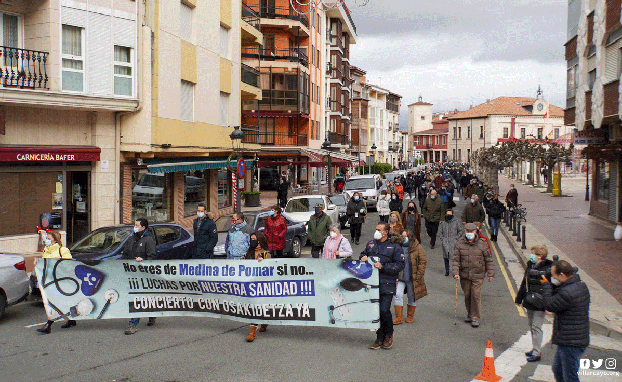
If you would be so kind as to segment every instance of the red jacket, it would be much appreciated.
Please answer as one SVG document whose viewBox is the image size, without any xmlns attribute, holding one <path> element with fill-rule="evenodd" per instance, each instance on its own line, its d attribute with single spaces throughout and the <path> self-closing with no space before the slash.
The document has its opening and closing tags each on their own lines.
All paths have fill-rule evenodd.
<svg viewBox="0 0 622 382">
<path fill-rule="evenodd" d="M 270 251 L 283 250 L 286 246 L 286 242 L 285 238 L 287 231 L 287 225 L 284 217 L 280 215 L 275 215 L 266 219 L 264 230 L 268 243 L 268 247 Z"/>
</svg>

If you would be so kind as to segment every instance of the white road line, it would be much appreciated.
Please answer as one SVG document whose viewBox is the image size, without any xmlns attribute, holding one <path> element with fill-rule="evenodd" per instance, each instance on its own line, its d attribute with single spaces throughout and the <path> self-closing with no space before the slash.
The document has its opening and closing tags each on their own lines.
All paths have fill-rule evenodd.
<svg viewBox="0 0 622 382">
<path fill-rule="evenodd" d="M 46 324 L 46 322 L 42 322 L 42 323 L 33 324 L 31 325 L 25 326 L 25 328 L 29 328 L 42 325 Z"/>
</svg>

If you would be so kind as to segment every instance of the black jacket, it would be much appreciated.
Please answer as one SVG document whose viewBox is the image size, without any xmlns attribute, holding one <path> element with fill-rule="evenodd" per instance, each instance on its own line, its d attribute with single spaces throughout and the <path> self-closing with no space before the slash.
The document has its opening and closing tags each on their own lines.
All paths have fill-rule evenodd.
<svg viewBox="0 0 622 382">
<path fill-rule="evenodd" d="M 363 256 L 374 257 L 378 257 L 378 261 L 382 264 L 382 269 L 379 270 L 380 294 L 395 294 L 396 288 L 397 278 L 400 272 L 404 269 L 405 263 L 405 259 L 402 247 L 402 242 L 394 242 L 390 237 L 386 241 L 382 242 L 375 240 L 369 241 L 360 256 L 361 259 Z M 393 235 L 397 237 L 402 235 Z"/>
<path fill-rule="evenodd" d="M 194 241 L 194 245 L 192 259 L 209 259 L 213 258 L 214 254 L 213 250 L 218 241 L 218 235 L 216 226 L 214 221 L 208 217 L 206 215 L 199 224 L 199 218 L 195 219 L 193 223 Z"/>
<path fill-rule="evenodd" d="M 492 199 L 488 204 L 486 208 L 486 210 L 490 217 L 497 219 L 503 218 L 503 214 L 506 209 L 506 208 L 498 199 L 496 200 Z"/>
<path fill-rule="evenodd" d="M 121 260 L 133 260 L 138 257 L 142 258 L 144 260 L 152 260 L 156 259 L 156 246 L 155 239 L 150 231 L 146 230 L 141 233 L 135 233 L 130 236 L 122 252 Z"/>
<path fill-rule="evenodd" d="M 397 211 L 401 214 L 403 210 L 403 205 L 402 200 L 398 198 L 394 199 L 392 198 L 390 202 L 389 203 L 389 207 L 391 211 Z"/>
<path fill-rule="evenodd" d="M 516 296 L 515 301 L 516 304 L 523 304 L 524 307 L 529 310 L 544 311 L 543 307 L 539 309 L 526 302 L 524 299 L 527 293 L 527 288 L 526 281 L 528 282 L 529 292 L 535 292 L 541 295 L 543 287 L 541 281 L 541 275 L 533 271 L 544 272 L 547 280 L 551 280 L 551 267 L 553 263 L 552 261 L 547 259 L 542 261 L 537 265 L 529 261 L 523 277 L 522 282 Z"/>
<path fill-rule="evenodd" d="M 543 286 L 544 308 L 548 311 L 555 313 L 553 328 L 552 343 L 559 346 L 563 346 L 584 348 L 588 346 L 590 341 L 589 332 L 589 315 L 590 293 L 585 283 L 581 281 L 579 275 L 575 274 L 564 283 L 554 290 L 551 283 L 545 283 Z"/>
<path fill-rule="evenodd" d="M 351 225 L 352 224 L 362 224 L 364 221 L 364 214 L 360 212 L 362 209 L 365 210 L 365 208 L 362 198 L 357 203 L 352 197 L 348 203 L 346 211 L 346 214 Z"/>
</svg>

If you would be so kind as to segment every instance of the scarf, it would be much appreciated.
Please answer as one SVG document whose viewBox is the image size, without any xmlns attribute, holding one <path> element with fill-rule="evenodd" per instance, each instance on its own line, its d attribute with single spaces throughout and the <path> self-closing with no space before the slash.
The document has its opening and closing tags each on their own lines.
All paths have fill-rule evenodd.
<svg viewBox="0 0 622 382">
<path fill-rule="evenodd" d="M 326 259 L 336 259 L 336 254 L 335 254 L 339 249 L 340 242 L 342 238 L 341 234 L 333 238 L 329 236 L 327 241 L 324 247 L 324 251 L 323 256 Z"/>
</svg>

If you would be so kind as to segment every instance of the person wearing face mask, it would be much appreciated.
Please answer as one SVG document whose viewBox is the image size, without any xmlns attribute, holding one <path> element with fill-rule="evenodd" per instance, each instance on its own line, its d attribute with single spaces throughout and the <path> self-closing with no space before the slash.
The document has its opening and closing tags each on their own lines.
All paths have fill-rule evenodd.
<svg viewBox="0 0 622 382">
<path fill-rule="evenodd" d="M 324 245 L 322 258 L 326 259 L 331 259 L 348 258 L 352 256 L 353 252 L 352 248 L 348 239 L 343 236 L 340 231 L 340 224 L 335 224 L 331 225 L 330 230 L 330 234 L 326 239 Z"/>
<path fill-rule="evenodd" d="M 508 192 L 506 196 L 506 201 L 508 209 L 509 208 L 518 204 L 518 193 L 516 189 L 513 184 L 510 185 L 510 189 Z"/>
<path fill-rule="evenodd" d="M 543 307 L 542 292 L 541 275 L 545 275 L 547 279 L 551 279 L 551 267 L 553 262 L 547 259 L 548 251 L 545 245 L 535 245 L 531 247 L 531 254 L 519 289 L 515 299 L 515 303 L 520 306 L 521 304 L 527 310 L 528 320 L 532 338 L 532 350 L 526 353 L 528 362 L 538 362 L 541 358 L 542 332 L 542 327 L 545 316 L 545 311 Z M 527 293 L 536 297 L 535 300 L 526 300 Z"/>
<path fill-rule="evenodd" d="M 430 244 L 432 249 L 434 249 L 437 237 L 437 234 L 440 220 L 445 216 L 446 209 L 444 204 L 438 196 L 436 190 L 432 190 L 430 193 L 430 197 L 426 199 L 423 206 L 422 213 L 425 219 L 426 230 L 431 240 Z"/>
<path fill-rule="evenodd" d="M 156 245 L 154 236 L 148 229 L 149 224 L 146 218 L 140 218 L 135 221 L 134 229 L 134 234 L 129 237 L 122 252 L 121 260 L 134 260 L 138 262 L 145 260 L 156 260 Z M 130 335 L 137 332 L 137 326 L 141 318 L 132 318 L 125 332 L 126 335 Z M 155 325 L 156 317 L 150 317 L 147 325 L 150 326 Z"/>
<path fill-rule="evenodd" d="M 250 235 L 249 249 L 243 259 L 261 262 L 265 259 L 270 259 L 271 255 L 269 251 L 267 239 L 263 232 L 257 231 Z M 255 340 L 257 331 L 262 332 L 266 332 L 268 325 L 263 323 L 258 329 L 258 324 L 251 324 L 249 328 L 249 333 L 245 340 L 248 342 L 252 342 Z"/>
<path fill-rule="evenodd" d="M 406 323 L 410 323 L 414 322 L 414 316 L 416 308 L 416 301 L 427 295 L 427 290 L 424 279 L 424 275 L 427 263 L 427 258 L 424 250 L 419 241 L 409 232 L 404 231 L 401 236 L 402 245 L 405 256 L 405 263 L 404 270 L 399 274 L 396 289 L 396 293 L 394 301 L 394 305 L 396 317 L 393 321 L 393 325 L 398 325 L 404 322 L 403 317 L 404 291 L 406 291 L 407 299 L 407 314 Z M 391 238 L 392 242 L 399 243 L 397 235 L 391 234 Z"/>
<path fill-rule="evenodd" d="M 386 190 L 382 190 L 379 198 L 377 204 L 377 208 L 380 220 L 380 222 L 388 222 L 388 218 L 390 211 L 390 203 L 391 197 Z"/>
<path fill-rule="evenodd" d="M 471 223 L 476 222 L 482 222 L 485 220 L 486 214 L 483 207 L 479 202 L 479 197 L 475 194 L 471 195 L 470 203 L 466 204 L 462 213 L 462 220 L 463 224 Z"/>
<path fill-rule="evenodd" d="M 239 212 L 232 215 L 232 225 L 227 234 L 225 242 L 225 251 L 227 259 L 238 260 L 242 258 L 247 253 L 249 246 L 250 236 L 253 232 L 252 227 L 246 223 L 243 213 Z"/>
<path fill-rule="evenodd" d="M 554 313 L 554 318 L 552 338 L 552 343 L 557 346 L 552 367 L 556 382 L 579 381 L 578 375 L 579 363 L 581 356 L 590 343 L 590 329 L 589 316 L 590 294 L 588 287 L 580 278 L 571 264 L 563 260 L 552 263 L 550 283 L 546 277 L 542 277 L 543 287 L 543 306 L 545 310 Z M 553 288 L 554 284 L 558 288 Z"/>
<path fill-rule="evenodd" d="M 213 251 L 218 241 L 218 235 L 215 223 L 211 217 L 206 211 L 206 205 L 200 202 L 197 206 L 197 218 L 193 221 L 194 241 L 194 245 L 191 259 L 212 259 L 214 255 Z"/>
<path fill-rule="evenodd" d="M 470 223 L 465 224 L 465 236 L 461 237 L 457 242 L 453 258 L 453 263 L 452 272 L 456 280 L 460 280 L 460 284 L 464 294 L 465 304 L 467 315 L 465 322 L 470 323 L 473 328 L 479 327 L 481 299 L 481 290 L 486 273 L 489 282 L 491 282 L 494 276 L 494 264 L 490 250 L 486 241 L 481 239 L 477 232 L 476 224 Z"/>
<path fill-rule="evenodd" d="M 498 234 L 500 223 L 506 208 L 498 199 L 499 194 L 492 194 L 492 198 L 488 205 L 487 209 L 486 209 L 489 217 L 489 221 L 491 230 L 491 240 L 495 242 L 497 241 Z"/>
<path fill-rule="evenodd" d="M 402 214 L 403 209 L 403 205 L 402 201 L 399 197 L 398 193 L 396 192 L 392 192 L 391 195 L 391 200 L 389 203 L 389 207 L 391 211 L 397 211 Z"/>
<path fill-rule="evenodd" d="M 400 216 L 398 212 L 396 211 L 392 211 L 389 216 L 389 221 L 390 233 L 398 235 L 401 235 L 405 230 L 402 224 Z"/>
<path fill-rule="evenodd" d="M 47 232 L 41 229 L 40 233 L 45 246 L 42 254 L 42 258 L 53 259 L 73 259 L 68 248 L 62 246 L 61 234 L 56 231 L 51 231 Z M 37 329 L 38 332 L 45 334 L 51 333 L 51 328 L 54 321 L 48 320 L 46 324 L 41 328 Z M 65 319 L 68 321 L 60 328 L 69 328 L 76 325 L 76 321 Z"/>
<path fill-rule="evenodd" d="M 418 211 L 415 202 L 409 201 L 407 205 L 407 209 L 402 213 L 401 220 L 407 232 L 412 233 L 419 243 L 421 243 L 421 215 Z"/>
<path fill-rule="evenodd" d="M 358 245 L 360 240 L 362 224 L 364 223 L 367 212 L 365 207 L 365 203 L 362 199 L 360 193 L 355 192 L 352 197 L 349 201 L 346 208 L 346 215 L 348 219 L 350 226 L 350 235 L 355 244 Z"/>
<path fill-rule="evenodd" d="M 287 231 L 287 224 L 284 217 L 282 215 L 282 208 L 278 205 L 272 206 L 265 224 L 264 230 L 268 243 L 269 248 L 274 258 L 279 258 L 283 257 L 283 251 L 286 246 L 286 242 L 285 238 Z"/>
<path fill-rule="evenodd" d="M 405 257 L 402 248 L 400 244 L 394 243 L 389 240 L 389 225 L 386 223 L 378 223 L 374 235 L 374 240 L 369 241 L 360 256 L 360 261 L 367 262 L 370 258 L 374 263 L 374 267 L 379 270 L 379 296 L 380 326 L 376 333 L 376 340 L 368 347 L 375 350 L 380 348 L 389 349 L 393 346 L 393 327 L 391 311 L 391 302 L 396 291 L 396 280 L 400 273 L 404 268 Z"/>
<path fill-rule="evenodd" d="M 475 193 L 476 183 L 476 179 L 470 179 L 470 183 L 464 189 L 464 191 L 463 194 L 465 200 Z"/>
<path fill-rule="evenodd" d="M 441 245 L 445 267 L 445 276 L 449 276 L 450 270 L 450 260 L 455 252 L 455 248 L 458 241 L 461 237 L 464 237 L 464 225 L 459 220 L 455 218 L 453 209 L 447 209 L 444 221 L 441 221 L 439 227 L 438 236 L 441 241 Z"/>
<path fill-rule="evenodd" d="M 480 202 L 484 200 L 485 198 L 486 193 L 486 189 L 482 181 L 479 181 L 476 186 L 473 192 L 473 193 L 477 195 Z"/>
<path fill-rule="evenodd" d="M 322 203 L 317 203 L 315 206 L 315 213 L 310 218 L 308 222 L 308 238 L 312 245 L 311 253 L 313 258 L 319 258 L 324 246 L 326 239 L 330 233 L 330 228 L 332 224 L 330 217 L 323 212 L 324 207 Z"/>
<path fill-rule="evenodd" d="M 395 184 L 395 189 L 398 195 L 399 200 L 403 200 L 404 196 L 404 189 L 401 181 L 399 179 Z"/>
</svg>

